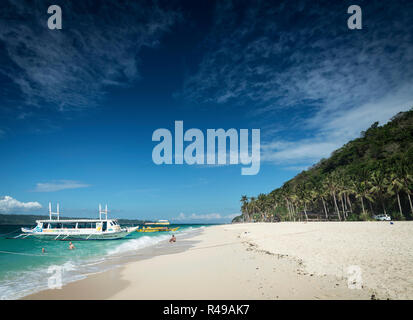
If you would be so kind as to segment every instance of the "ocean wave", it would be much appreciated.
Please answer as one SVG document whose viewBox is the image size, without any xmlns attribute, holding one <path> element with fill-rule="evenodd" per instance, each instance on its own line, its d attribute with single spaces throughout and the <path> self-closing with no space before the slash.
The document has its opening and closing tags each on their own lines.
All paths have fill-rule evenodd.
<svg viewBox="0 0 413 320">
<path fill-rule="evenodd" d="M 141 236 L 143 237 L 129 239 L 115 248 L 108 250 L 107 255 L 112 256 L 117 255 L 115 256 L 121 255 L 128 252 L 135 251 L 155 245 L 170 238 L 172 233 L 178 235 L 187 235 L 197 231 L 202 230 L 205 226 L 195 228 L 189 227 L 173 232 L 169 232 L 165 234 L 158 235 L 152 236 Z"/>
<path fill-rule="evenodd" d="M 113 249 L 110 249 L 107 254 L 110 256 L 116 255 L 120 255 L 127 252 L 134 251 L 151 246 L 166 240 L 170 238 L 170 235 L 161 235 L 157 236 L 143 236 L 139 238 L 130 239 L 125 241 L 125 242 Z"/>
<path fill-rule="evenodd" d="M 51 288 L 48 280 L 54 275 L 60 277 L 62 285 L 85 278 L 86 275 L 78 272 L 79 267 L 74 261 L 67 261 L 62 264 L 52 264 L 45 268 L 38 268 L 31 270 L 20 272 L 10 272 L 8 279 L 1 282 L 0 285 L 0 299 L 3 300 L 18 299 L 31 294 L 37 292 Z"/>
<path fill-rule="evenodd" d="M 172 232 L 167 233 L 147 236 L 148 235 L 139 235 L 139 237 L 122 240 L 118 246 L 116 241 L 110 243 L 117 246 L 108 249 L 104 249 L 101 254 L 92 256 L 79 256 L 72 258 L 64 262 L 50 261 L 50 264 L 45 265 L 23 271 L 9 271 L 7 277 L 0 281 L 0 300 L 18 299 L 31 294 L 44 290 L 49 289 L 49 279 L 55 272 L 61 272 L 62 285 L 75 281 L 83 279 L 88 275 L 103 272 L 117 266 L 114 264 L 105 264 L 104 262 L 111 260 L 116 261 L 129 253 L 138 251 L 145 248 L 155 245 L 168 240 L 171 236 Z M 183 236 L 192 234 L 203 229 L 205 227 L 186 227 L 173 233 L 173 234 Z M 102 247 L 96 249 L 100 251 Z M 53 259 L 53 255 L 49 258 Z"/>
</svg>

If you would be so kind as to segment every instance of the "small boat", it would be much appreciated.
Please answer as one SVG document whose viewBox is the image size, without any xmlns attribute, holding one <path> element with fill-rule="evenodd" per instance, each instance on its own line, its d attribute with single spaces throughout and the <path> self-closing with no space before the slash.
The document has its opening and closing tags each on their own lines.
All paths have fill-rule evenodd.
<svg viewBox="0 0 413 320">
<path fill-rule="evenodd" d="M 99 204 L 99 219 L 72 219 L 68 220 L 60 219 L 59 206 L 58 203 L 56 212 L 52 212 L 51 207 L 51 203 L 49 203 L 49 220 L 36 220 L 37 225 L 33 229 L 21 228 L 23 233 L 14 238 L 34 236 L 33 237 L 46 240 L 109 240 L 120 239 L 137 230 L 140 227 L 132 227 L 122 228 L 118 223 L 116 219 L 107 219 L 107 204 L 104 212 Z M 52 219 L 53 214 L 58 218 Z M 102 218 L 102 214 L 104 214 L 105 218 Z"/>
</svg>

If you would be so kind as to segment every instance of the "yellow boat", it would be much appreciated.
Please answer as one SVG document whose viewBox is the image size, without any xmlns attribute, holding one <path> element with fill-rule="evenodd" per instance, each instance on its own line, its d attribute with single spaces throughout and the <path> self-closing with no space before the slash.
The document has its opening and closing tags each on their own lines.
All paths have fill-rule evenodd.
<svg viewBox="0 0 413 320">
<path fill-rule="evenodd" d="M 173 228 L 163 227 L 142 227 L 141 229 L 137 229 L 137 232 L 165 232 L 176 231 L 180 228 L 178 227 Z"/>
<path fill-rule="evenodd" d="M 135 231 L 144 233 L 153 232 L 158 232 L 158 230 L 153 229 L 149 227 L 147 228 L 143 227 L 142 229 L 138 229 Z"/>
</svg>

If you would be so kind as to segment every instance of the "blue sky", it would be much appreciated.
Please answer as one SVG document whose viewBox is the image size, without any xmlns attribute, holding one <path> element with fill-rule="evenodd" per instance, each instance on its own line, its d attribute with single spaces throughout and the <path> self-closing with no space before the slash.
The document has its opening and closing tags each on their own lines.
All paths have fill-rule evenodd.
<svg viewBox="0 0 413 320">
<path fill-rule="evenodd" d="M 52 1 L 63 10 L 63 30 L 49 30 L 46 26 L 48 1 L 27 2 L 23 1 L 3 1 L 0 7 L 0 165 L 0 213 L 46 213 L 48 201 L 60 202 L 62 213 L 68 216 L 96 216 L 98 203 L 108 203 L 113 215 L 124 218 L 169 219 L 179 222 L 228 222 L 238 212 L 241 195 L 255 196 L 272 190 L 358 135 L 376 121 L 384 123 L 397 113 L 413 106 L 413 27 L 411 21 L 413 6 L 412 1 L 358 1 L 363 13 L 363 30 L 347 29 L 347 8 L 355 1 L 255 1 Z M 257 176 L 241 176 L 239 166 L 195 166 L 183 165 L 157 166 L 152 161 L 152 132 L 159 128 L 173 129 L 175 120 L 184 120 L 184 129 L 233 128 L 261 129 L 261 170 Z"/>
</svg>

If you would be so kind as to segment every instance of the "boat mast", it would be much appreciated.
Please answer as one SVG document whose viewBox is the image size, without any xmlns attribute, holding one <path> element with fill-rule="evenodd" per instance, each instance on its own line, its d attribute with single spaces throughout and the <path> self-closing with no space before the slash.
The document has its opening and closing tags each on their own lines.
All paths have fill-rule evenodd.
<svg viewBox="0 0 413 320">
<path fill-rule="evenodd" d="M 106 204 L 104 212 L 102 209 L 101 204 L 99 204 L 99 219 L 102 220 L 102 213 L 105 214 L 105 220 L 107 220 L 107 212 L 108 214 L 107 204 Z"/>
<path fill-rule="evenodd" d="M 57 203 L 57 208 L 56 212 L 52 212 L 51 206 L 51 202 L 49 202 L 49 219 L 52 220 L 52 215 L 56 215 L 57 216 L 57 220 L 60 220 L 59 205 L 59 203 Z"/>
</svg>

